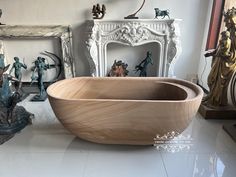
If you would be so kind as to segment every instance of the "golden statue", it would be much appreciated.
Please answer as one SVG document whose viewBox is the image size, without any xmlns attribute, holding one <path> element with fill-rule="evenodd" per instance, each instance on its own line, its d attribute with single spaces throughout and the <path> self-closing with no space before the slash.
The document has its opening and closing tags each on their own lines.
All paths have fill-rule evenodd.
<svg viewBox="0 0 236 177">
<path fill-rule="evenodd" d="M 212 63 L 211 67 L 212 67 L 208 77 L 207 83 L 209 87 L 209 93 L 203 100 L 203 104 L 204 104 L 211 107 L 218 107 L 227 106 L 228 104 L 227 94 L 228 88 L 229 83 L 232 77 L 232 76 L 236 70 L 236 8 L 232 8 L 227 11 L 228 12 L 224 14 L 225 19 L 225 23 L 227 30 L 228 31 L 223 31 L 221 34 L 221 38 L 219 42 L 219 44 L 216 49 L 211 52 L 206 53 L 205 56 L 207 57 L 212 56 Z"/>
</svg>

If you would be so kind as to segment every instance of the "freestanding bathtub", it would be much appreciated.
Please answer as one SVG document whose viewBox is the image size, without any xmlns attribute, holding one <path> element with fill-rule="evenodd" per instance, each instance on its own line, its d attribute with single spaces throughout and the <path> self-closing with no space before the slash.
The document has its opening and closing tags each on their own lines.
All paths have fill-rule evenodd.
<svg viewBox="0 0 236 177">
<path fill-rule="evenodd" d="M 78 137 L 94 142 L 108 144 L 122 144 L 145 145 L 154 144 L 154 138 L 158 135 L 162 135 L 174 131 L 180 133 L 188 126 L 191 120 L 198 110 L 203 94 L 201 88 L 196 85 L 186 81 L 169 78 L 159 78 L 155 77 L 149 78 L 125 77 L 121 78 L 107 77 L 102 78 L 88 77 L 78 77 L 57 82 L 51 85 L 47 90 L 50 103 L 57 117 L 66 128 Z"/>
</svg>

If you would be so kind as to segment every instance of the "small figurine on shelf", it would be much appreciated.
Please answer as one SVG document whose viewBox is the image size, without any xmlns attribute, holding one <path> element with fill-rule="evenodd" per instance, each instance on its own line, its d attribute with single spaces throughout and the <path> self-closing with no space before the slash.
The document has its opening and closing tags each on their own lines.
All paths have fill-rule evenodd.
<svg viewBox="0 0 236 177">
<path fill-rule="evenodd" d="M 155 12 L 155 18 L 158 18 L 158 16 L 162 17 L 162 19 L 166 17 L 167 16 L 170 20 L 169 14 L 169 10 L 161 10 L 158 8 L 154 8 Z"/>
<path fill-rule="evenodd" d="M 17 106 L 17 104 L 21 99 L 21 95 L 17 89 L 15 92 L 12 92 L 10 86 L 10 82 L 18 82 L 20 81 L 16 78 L 10 75 L 5 73 L 8 69 L 10 65 L 5 66 L 4 61 L 4 55 L 0 53 L 0 135 L 5 134 L 3 135 L 9 134 L 13 134 L 19 131 L 25 127 L 26 125 L 31 124 L 31 118 L 33 115 L 28 112 L 21 106 Z"/>
<path fill-rule="evenodd" d="M 16 90 L 18 90 L 21 84 L 22 74 L 21 68 L 27 69 L 27 65 L 24 64 L 19 61 L 21 60 L 17 57 L 14 57 L 14 61 L 15 61 L 12 66 L 9 73 L 11 76 L 11 74 L 14 69 L 14 73 L 15 77 L 19 80 L 19 82 L 15 82 L 15 86 Z"/>
<path fill-rule="evenodd" d="M 108 74 L 109 77 L 123 77 L 127 76 L 129 71 L 127 70 L 128 64 L 125 63 L 120 60 L 118 61 L 115 60 L 113 64 L 109 73 Z"/>
<path fill-rule="evenodd" d="M 138 65 L 135 66 L 135 70 L 136 72 L 140 71 L 139 77 L 147 77 L 147 66 L 150 64 L 154 65 L 153 64 L 153 62 L 151 56 L 151 52 L 149 51 L 148 50 L 146 58 Z"/>
<path fill-rule="evenodd" d="M 134 13 L 129 15 L 123 18 L 126 19 L 136 19 L 140 18 L 135 15 L 142 9 L 144 5 L 146 0 L 143 0 L 143 2 L 139 9 L 135 12 Z"/>
<path fill-rule="evenodd" d="M 35 66 L 34 66 L 31 78 L 32 80 L 31 79 L 31 84 L 35 81 L 37 80 L 37 82 L 39 90 L 39 95 L 34 96 L 31 101 L 45 101 L 47 97 L 46 91 L 44 87 L 43 79 L 44 71 L 45 71 L 50 68 L 50 65 L 45 63 L 45 58 L 40 57 L 39 56 L 35 62 L 34 61 Z M 35 76 L 35 72 L 37 72 L 37 76 Z"/>
<path fill-rule="evenodd" d="M 104 4 L 103 4 L 101 9 L 100 4 L 96 4 L 98 5 L 93 5 L 92 13 L 93 15 L 93 19 L 102 19 L 104 16 L 106 12 L 106 8 Z"/>
</svg>

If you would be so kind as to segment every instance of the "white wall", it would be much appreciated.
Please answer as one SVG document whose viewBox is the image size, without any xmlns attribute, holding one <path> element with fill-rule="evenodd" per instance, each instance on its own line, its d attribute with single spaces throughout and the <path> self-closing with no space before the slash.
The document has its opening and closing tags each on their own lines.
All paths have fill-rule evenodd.
<svg viewBox="0 0 236 177">
<path fill-rule="evenodd" d="M 84 54 L 84 21 L 92 18 L 91 11 L 92 5 L 98 3 L 105 4 L 107 8 L 107 13 L 104 19 L 123 19 L 123 17 L 133 13 L 140 5 L 142 0 L 136 1 L 138 0 L 0 0 L 1 7 L 3 11 L 3 15 L 1 21 L 2 23 L 11 24 L 33 24 L 37 25 L 42 24 L 71 24 L 73 28 L 74 55 L 76 59 L 76 68 L 78 76 L 87 75 L 89 74 L 89 66 Z M 143 10 L 137 15 L 141 18 L 154 18 L 154 7 L 158 7 L 162 9 L 169 9 L 171 18 L 177 18 L 184 19 L 181 26 L 182 38 L 181 36 L 182 42 L 183 52 L 176 66 L 175 74 L 181 78 L 186 78 L 186 74 L 196 74 L 198 71 L 198 66 L 200 59 L 202 42 L 206 22 L 209 0 L 151 0 L 147 0 Z"/>
<path fill-rule="evenodd" d="M 211 17 L 211 13 L 213 2 L 213 0 L 209 0 L 208 13 L 206 19 L 204 34 L 203 38 L 201 51 L 200 55 L 199 59 L 200 58 L 198 70 L 199 81 L 200 85 L 201 85 L 208 90 L 209 90 L 207 83 L 207 78 L 209 73 L 211 69 L 212 57 L 204 57 L 204 54 L 207 52 L 205 51 L 207 40 L 208 34 L 210 22 Z"/>
</svg>

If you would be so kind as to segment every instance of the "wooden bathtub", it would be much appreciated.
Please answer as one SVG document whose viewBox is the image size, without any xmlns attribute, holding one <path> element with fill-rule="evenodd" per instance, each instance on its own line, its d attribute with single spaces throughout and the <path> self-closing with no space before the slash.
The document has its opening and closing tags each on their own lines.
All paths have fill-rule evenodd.
<svg viewBox="0 0 236 177">
<path fill-rule="evenodd" d="M 174 131 L 181 133 L 189 124 L 191 120 L 196 113 L 200 104 L 203 94 L 201 88 L 196 85 L 186 81 L 169 78 L 143 78 L 131 77 L 116 78 L 108 77 L 104 78 L 86 77 L 78 77 L 57 82 L 51 85 L 47 90 L 50 103 L 57 117 L 60 121 L 67 129 L 80 138 L 99 143 L 112 144 L 123 144 L 146 145 L 154 144 L 154 138 L 157 134 L 162 135 Z"/>
</svg>

